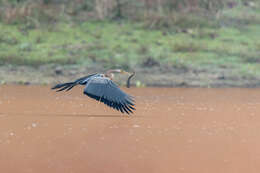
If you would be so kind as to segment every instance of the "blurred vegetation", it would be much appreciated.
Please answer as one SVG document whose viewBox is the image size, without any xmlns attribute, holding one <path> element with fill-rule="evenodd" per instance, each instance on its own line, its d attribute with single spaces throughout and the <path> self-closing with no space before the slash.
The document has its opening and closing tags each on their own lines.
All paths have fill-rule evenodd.
<svg viewBox="0 0 260 173">
<path fill-rule="evenodd" d="M 253 75 L 260 74 L 260 1 L 238 0 L 125 0 L 0 0 L 0 64 L 23 64 L 35 66 L 48 63 L 92 65 L 98 63 L 107 68 L 118 66 L 126 68 L 132 68 L 136 66 L 157 66 L 165 70 L 170 70 L 174 68 L 188 69 L 215 68 L 228 68 L 245 75 Z"/>
<path fill-rule="evenodd" d="M 175 18 L 176 13 L 189 13 L 191 12 L 199 14 L 215 14 L 225 6 L 227 0 L 130 0 L 132 1 L 126 0 L 0 0 L 1 10 L 1 16 L 6 22 L 11 23 L 23 20 L 31 20 L 31 18 L 37 18 L 36 20 L 44 21 L 55 20 L 64 18 L 64 16 L 84 21 L 89 20 L 100 20 L 111 19 L 115 20 L 120 19 L 143 20 L 151 20 L 151 23 L 164 21 L 165 23 L 170 22 L 169 18 Z"/>
</svg>

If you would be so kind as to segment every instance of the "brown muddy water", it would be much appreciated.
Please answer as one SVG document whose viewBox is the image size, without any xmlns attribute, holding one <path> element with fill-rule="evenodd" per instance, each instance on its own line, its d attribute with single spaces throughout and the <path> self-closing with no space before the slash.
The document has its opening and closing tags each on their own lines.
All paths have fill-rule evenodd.
<svg viewBox="0 0 260 173">
<path fill-rule="evenodd" d="M 137 111 L 130 117 L 121 114 L 83 95 L 82 87 L 78 87 L 69 92 L 57 93 L 51 90 L 49 86 L 0 86 L 0 171 L 8 173 L 41 173 L 52 172 L 73 173 L 100 172 L 123 173 L 127 172 L 154 173 L 170 173 L 174 172 L 189 173 L 256 173 L 260 172 L 260 89 L 177 89 L 158 88 L 122 89 L 136 97 Z"/>
</svg>

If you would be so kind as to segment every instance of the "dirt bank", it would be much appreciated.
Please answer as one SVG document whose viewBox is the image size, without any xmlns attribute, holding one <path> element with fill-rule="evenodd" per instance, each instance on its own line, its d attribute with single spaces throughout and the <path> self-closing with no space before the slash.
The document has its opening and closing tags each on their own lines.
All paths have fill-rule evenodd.
<svg viewBox="0 0 260 173">
<path fill-rule="evenodd" d="M 136 71 L 136 75 L 132 81 L 132 85 L 145 86 L 156 86 L 161 87 L 165 86 L 170 87 L 260 87 L 260 78 L 247 76 L 240 76 L 236 73 L 232 73 L 232 69 L 224 68 L 214 69 L 207 68 L 199 69 L 175 68 L 167 69 L 167 67 L 156 67 L 137 67 L 132 70 Z M 23 84 L 27 85 L 32 84 L 53 84 L 58 82 L 62 82 L 75 79 L 83 76 L 87 74 L 98 72 L 103 72 L 107 70 L 104 67 L 97 65 L 91 67 L 87 67 L 76 65 L 69 65 L 63 66 L 50 64 L 52 65 L 43 65 L 38 67 L 24 66 L 20 66 L 4 65 L 0 67 L 0 84 Z M 126 76 L 117 75 L 115 79 L 116 82 L 122 85 L 125 85 Z"/>
</svg>

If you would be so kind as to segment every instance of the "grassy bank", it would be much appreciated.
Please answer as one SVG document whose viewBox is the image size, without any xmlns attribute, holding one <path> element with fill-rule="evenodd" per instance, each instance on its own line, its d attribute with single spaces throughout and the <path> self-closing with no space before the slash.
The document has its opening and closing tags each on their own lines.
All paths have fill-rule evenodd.
<svg viewBox="0 0 260 173">
<path fill-rule="evenodd" d="M 75 64 L 80 66 L 89 67 L 100 64 L 105 68 L 112 68 L 119 67 L 127 69 L 131 69 L 147 67 L 155 67 L 164 73 L 168 73 L 175 72 L 177 68 L 182 72 L 192 71 L 194 73 L 198 73 L 202 72 L 209 73 L 232 73 L 232 75 L 247 78 L 254 78 L 260 75 L 260 9 L 257 3 L 254 7 L 239 5 L 234 8 L 225 9 L 219 16 L 211 21 L 192 16 L 185 16 L 170 27 L 160 27 L 159 29 L 151 25 L 151 23 L 123 21 L 117 22 L 106 21 L 100 22 L 95 21 L 83 22 L 59 22 L 55 24 L 35 28 L 31 28 L 29 24 L 12 24 L 0 23 L 0 63 L 4 65 L 8 64 L 37 66 L 50 63 L 59 64 Z"/>
</svg>

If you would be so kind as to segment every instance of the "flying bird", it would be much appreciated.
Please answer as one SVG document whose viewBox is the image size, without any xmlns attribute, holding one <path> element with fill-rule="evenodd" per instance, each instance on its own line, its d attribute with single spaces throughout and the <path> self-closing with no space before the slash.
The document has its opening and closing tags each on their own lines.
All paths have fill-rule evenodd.
<svg viewBox="0 0 260 173">
<path fill-rule="evenodd" d="M 79 85 L 85 85 L 84 91 L 83 93 L 88 96 L 101 102 L 112 108 L 127 114 L 133 113 L 133 110 L 135 110 L 134 98 L 123 91 L 115 84 L 112 80 L 114 76 L 114 73 L 120 73 L 129 74 L 123 70 L 119 69 L 111 69 L 113 70 L 108 70 L 105 74 L 101 74 L 97 73 L 86 76 L 78 79 L 72 82 L 58 84 L 50 89 L 56 89 L 57 92 L 63 91 L 63 90 L 67 91 L 71 90 L 74 86 Z"/>
</svg>

